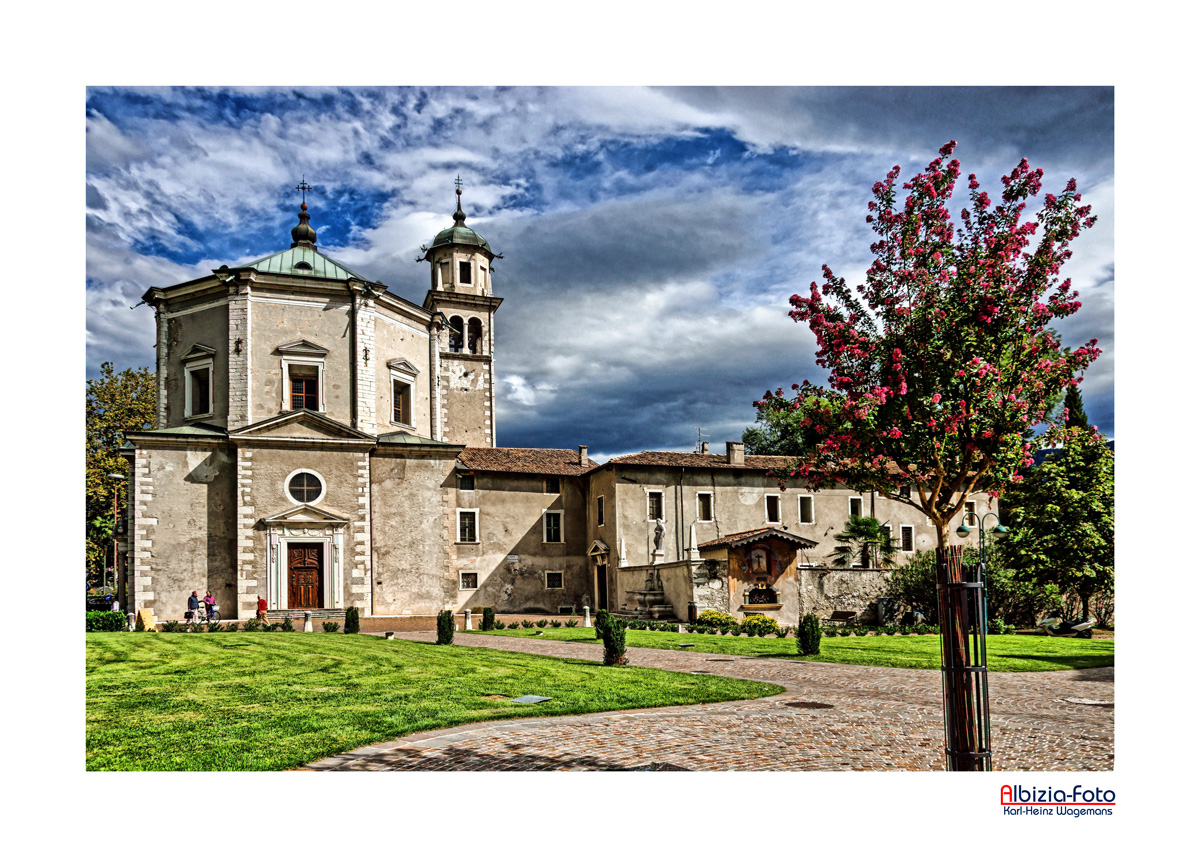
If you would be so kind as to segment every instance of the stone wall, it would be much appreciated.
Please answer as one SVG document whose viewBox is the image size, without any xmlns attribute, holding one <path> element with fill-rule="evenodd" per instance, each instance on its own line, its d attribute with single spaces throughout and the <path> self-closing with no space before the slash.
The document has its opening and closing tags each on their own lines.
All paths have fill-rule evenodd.
<svg viewBox="0 0 1200 857">
<path fill-rule="evenodd" d="M 798 569 L 800 605 L 800 615 L 810 612 L 825 620 L 835 611 L 853 610 L 859 613 L 859 622 L 875 622 L 875 601 L 885 594 L 892 571 L 881 569 L 856 569 L 804 568 Z"/>
</svg>

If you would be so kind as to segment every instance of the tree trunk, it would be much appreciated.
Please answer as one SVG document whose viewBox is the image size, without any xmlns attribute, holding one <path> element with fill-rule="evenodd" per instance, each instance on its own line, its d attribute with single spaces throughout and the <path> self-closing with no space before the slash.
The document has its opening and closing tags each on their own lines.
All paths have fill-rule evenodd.
<svg viewBox="0 0 1200 857">
<path fill-rule="evenodd" d="M 970 624 L 972 615 L 970 590 L 951 585 L 962 582 L 962 545 L 945 546 L 939 531 L 939 546 L 936 551 L 939 621 L 942 639 L 943 687 L 947 764 L 949 770 L 983 771 L 991 768 L 984 758 L 976 754 L 986 751 L 987 737 L 979 725 L 987 722 L 986 674 L 981 682 L 982 693 L 977 693 L 976 684 L 971 671 Z"/>
</svg>

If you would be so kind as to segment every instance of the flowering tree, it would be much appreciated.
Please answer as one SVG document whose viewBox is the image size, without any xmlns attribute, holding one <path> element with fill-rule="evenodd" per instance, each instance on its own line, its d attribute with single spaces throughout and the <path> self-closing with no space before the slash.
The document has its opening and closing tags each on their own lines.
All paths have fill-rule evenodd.
<svg viewBox="0 0 1200 857">
<path fill-rule="evenodd" d="M 1074 314 L 1080 305 L 1068 279 L 1058 280 L 1072 240 L 1095 222 L 1070 179 L 1061 195 L 1046 194 L 1036 218 L 1024 219 L 1026 200 L 1040 193 L 1042 174 L 1023 159 L 1003 180 L 1002 198 L 995 205 L 973 175 L 968 177 L 970 204 L 962 208 L 956 228 L 948 207 L 960 172 L 952 140 L 926 168 L 903 185 L 903 203 L 897 197 L 898 165 L 874 186 L 867 219 L 879 238 L 870 246 L 875 258 L 856 294 L 825 265 L 822 286 L 812 283 L 809 296 L 793 295 L 791 318 L 808 324 L 817 339 L 817 364 L 829 370 L 829 389 L 806 382 L 793 386 L 794 396 L 768 392 L 758 404 L 761 412 L 800 411 L 801 453 L 780 480 L 799 477 L 816 489 L 839 481 L 859 490 L 876 490 L 921 509 L 937 529 L 937 569 L 948 765 L 952 770 L 990 770 L 986 673 L 979 642 L 978 581 L 963 581 L 961 544 L 949 545 L 950 524 L 973 492 L 999 495 L 1031 460 L 1031 436 L 1063 389 L 1100 354 L 1094 340 L 1075 350 L 1065 349 L 1048 322 Z M 1048 429 L 1052 439 L 1062 426 Z"/>
<path fill-rule="evenodd" d="M 956 228 L 948 206 L 961 169 L 951 140 L 928 167 L 903 185 L 904 201 L 897 201 L 898 165 L 874 186 L 867 219 L 879 239 L 870 246 L 875 258 L 856 294 L 825 265 L 822 284 L 812 283 L 809 296 L 793 295 L 791 318 L 808 324 L 818 340 L 817 364 L 829 370 L 828 389 L 804 381 L 790 397 L 779 390 L 756 403 L 761 413 L 800 410 L 803 453 L 781 476 L 781 483 L 798 476 L 817 489 L 840 481 L 860 490 L 876 490 L 921 509 L 937 527 L 939 547 L 947 545 L 950 525 L 971 493 L 985 491 L 998 496 L 1031 459 L 1031 429 L 1046 420 L 1048 410 L 1064 388 L 1099 355 L 1095 340 L 1073 350 L 1065 349 L 1048 322 L 1074 314 L 1080 305 L 1068 279 L 1058 280 L 1071 241 L 1095 222 L 1070 179 L 1061 195 L 1046 194 L 1036 218 L 1023 218 L 1027 200 L 1040 192 L 1043 173 L 1023 160 L 1003 181 L 1002 199 L 994 204 L 973 175 L 968 177 L 970 205 L 962 208 Z M 902 485 L 916 486 L 908 498 L 898 494 Z"/>
</svg>

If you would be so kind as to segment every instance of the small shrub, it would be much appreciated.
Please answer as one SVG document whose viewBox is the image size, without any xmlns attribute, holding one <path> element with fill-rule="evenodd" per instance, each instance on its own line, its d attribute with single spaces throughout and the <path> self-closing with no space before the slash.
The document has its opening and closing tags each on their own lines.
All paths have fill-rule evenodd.
<svg viewBox="0 0 1200 857">
<path fill-rule="evenodd" d="M 721 631 L 722 634 L 726 633 L 726 629 L 727 631 L 734 636 L 742 636 L 742 630 L 740 626 L 735 626 L 728 629 L 722 628 Z"/>
<path fill-rule="evenodd" d="M 245 622 L 243 626 L 243 631 L 251 632 L 260 630 L 260 621 L 256 619 L 250 619 Z"/>
<path fill-rule="evenodd" d="M 352 606 L 347 608 L 345 618 L 344 634 L 358 634 L 360 629 L 360 619 L 359 612 L 357 607 Z"/>
<path fill-rule="evenodd" d="M 600 617 L 604 616 L 602 624 L 602 638 L 604 649 L 604 665 L 609 666 L 623 665 L 627 663 L 625 636 L 625 623 L 602 610 L 597 614 L 597 621 L 601 622 Z"/>
<path fill-rule="evenodd" d="M 322 623 L 323 631 L 327 633 L 335 633 L 340 629 L 340 624 L 336 622 L 331 622 L 327 621 Z"/>
<path fill-rule="evenodd" d="M 279 630 L 283 632 L 294 632 L 295 630 L 290 617 L 285 617 L 279 625 Z"/>
<path fill-rule="evenodd" d="M 455 622 L 453 613 L 449 610 L 443 610 L 438 613 L 437 620 L 437 639 L 436 641 L 438 645 L 452 645 L 455 629 Z"/>
<path fill-rule="evenodd" d="M 837 629 L 831 628 L 827 628 L 822 630 L 823 636 L 829 637 L 833 637 L 837 636 Z"/>
<path fill-rule="evenodd" d="M 729 614 L 714 610 L 704 610 L 697 618 L 696 623 L 702 626 L 713 627 L 733 627 L 739 624 L 737 619 L 733 616 Z"/>
<path fill-rule="evenodd" d="M 494 609 L 490 607 L 485 607 L 483 610 L 483 615 L 481 627 L 481 630 L 486 631 L 492 631 L 495 627 L 495 618 Z"/>
<path fill-rule="evenodd" d="M 224 630 L 223 626 L 217 622 L 207 622 L 205 626 L 206 631 L 211 632 L 220 632 Z"/>
<path fill-rule="evenodd" d="M 569 619 L 565 622 L 565 626 L 569 628 L 577 627 L 579 623 L 577 619 L 571 618 L 573 619 Z"/>
<path fill-rule="evenodd" d="M 757 636 L 765 636 L 766 633 L 776 633 L 780 630 L 778 623 L 774 618 L 761 615 L 753 615 L 745 618 L 740 625 L 741 631 Z"/>
<path fill-rule="evenodd" d="M 548 624 L 548 620 L 544 619 L 538 619 L 535 624 L 539 628 L 545 628 Z"/>
<path fill-rule="evenodd" d="M 178 621 L 172 620 L 168 620 L 163 623 L 161 630 L 167 633 L 173 633 L 186 632 L 186 626 L 181 625 Z"/>
<path fill-rule="evenodd" d="M 706 634 L 715 635 L 718 633 L 718 628 L 710 627 L 705 630 Z M 723 634 L 727 633 L 728 629 L 724 629 L 726 630 L 719 632 Z"/>
<path fill-rule="evenodd" d="M 839 636 L 845 637 L 849 636 L 854 632 L 849 628 L 839 628 L 838 631 Z"/>
<path fill-rule="evenodd" d="M 123 613 L 112 611 L 86 611 L 86 631 L 124 631 L 126 627 L 126 618 Z"/>
<path fill-rule="evenodd" d="M 555 628 L 562 627 L 562 622 L 558 620 L 550 620 L 550 627 Z"/>
<path fill-rule="evenodd" d="M 522 628 L 530 629 L 534 627 L 533 621 L 529 620 L 521 620 L 520 624 Z"/>
<path fill-rule="evenodd" d="M 781 626 L 775 633 L 778 638 L 785 638 L 788 636 L 791 629 L 787 626 Z"/>
<path fill-rule="evenodd" d="M 819 654 L 821 631 L 819 620 L 814 613 L 807 613 L 802 617 L 799 625 L 796 630 L 797 649 L 799 654 L 808 655 Z"/>
</svg>

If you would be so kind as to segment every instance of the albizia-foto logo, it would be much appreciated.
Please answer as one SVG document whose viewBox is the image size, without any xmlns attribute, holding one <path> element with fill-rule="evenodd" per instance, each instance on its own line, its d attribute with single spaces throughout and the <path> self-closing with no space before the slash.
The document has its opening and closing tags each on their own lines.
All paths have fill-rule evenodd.
<svg viewBox="0 0 1200 857">
<path fill-rule="evenodd" d="M 1115 791 L 1076 785 L 1070 790 L 1063 788 L 1042 788 L 1007 785 L 1001 787 L 1001 805 L 1005 815 L 1046 816 L 1053 815 L 1077 817 L 1087 815 L 1112 815 L 1115 804 Z"/>
</svg>

